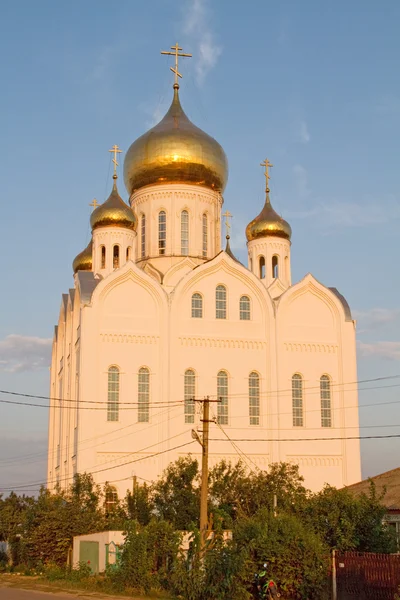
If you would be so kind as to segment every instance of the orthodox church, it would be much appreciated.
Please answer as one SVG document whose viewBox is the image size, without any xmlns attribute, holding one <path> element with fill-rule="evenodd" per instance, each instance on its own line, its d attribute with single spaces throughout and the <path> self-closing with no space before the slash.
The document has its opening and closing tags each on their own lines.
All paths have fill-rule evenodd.
<svg viewBox="0 0 400 600">
<path fill-rule="evenodd" d="M 326 287 L 309 274 L 295 284 L 291 278 L 291 227 L 272 207 L 269 185 L 269 160 L 264 161 L 266 180 L 265 204 L 246 229 L 248 264 L 243 266 L 230 250 L 229 235 L 221 247 L 221 220 L 228 173 L 227 157 L 219 143 L 192 123 L 181 108 L 177 67 L 172 102 L 163 120 L 131 144 L 124 161 L 124 180 L 129 196 L 129 205 L 122 200 L 117 187 L 117 157 L 120 150 L 114 145 L 114 183 L 108 199 L 93 209 L 90 220 L 92 235 L 89 245 L 73 260 L 74 286 L 63 296 L 52 349 L 48 457 L 48 488 L 69 486 L 75 473 L 91 472 L 98 483 L 110 482 L 122 497 L 136 477 L 140 482 L 156 480 L 169 463 L 188 454 L 201 459 L 201 447 L 195 437 L 202 428 L 199 399 L 211 398 L 209 460 L 211 466 L 223 459 L 234 462 L 240 459 L 252 470 L 267 469 L 271 463 L 282 461 L 298 464 L 307 486 L 316 492 L 326 483 L 339 487 L 361 480 L 358 413 L 355 324 L 345 298 L 333 287 Z"/>
</svg>

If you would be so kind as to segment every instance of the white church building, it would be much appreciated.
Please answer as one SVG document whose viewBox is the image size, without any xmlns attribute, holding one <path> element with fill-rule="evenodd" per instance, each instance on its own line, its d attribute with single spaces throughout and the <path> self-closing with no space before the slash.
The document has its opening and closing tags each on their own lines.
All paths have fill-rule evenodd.
<svg viewBox="0 0 400 600">
<path fill-rule="evenodd" d="M 73 262 L 74 286 L 63 297 L 52 350 L 48 460 L 48 488 L 69 486 L 75 473 L 91 472 L 98 483 L 111 482 L 122 497 L 136 476 L 140 482 L 155 480 L 171 461 L 188 454 L 201 459 L 201 448 L 191 432 L 201 430 L 201 404 L 194 400 L 209 396 L 215 424 L 210 424 L 210 466 L 224 459 L 235 462 L 240 458 L 252 469 L 267 469 L 272 462 L 297 463 L 308 487 L 316 492 L 326 483 L 341 487 L 361 480 L 359 440 L 350 438 L 359 436 L 355 327 L 346 299 L 333 287 L 326 287 L 309 274 L 295 284 L 291 278 L 291 226 L 272 209 L 269 186 L 269 162 L 265 160 L 266 198 L 260 214 L 246 227 L 248 265 L 241 264 L 229 248 L 229 238 L 221 246 L 222 195 L 227 181 L 228 169 L 226 155 L 217 141 L 195 126 L 183 112 L 175 82 L 172 103 L 163 120 L 131 144 L 124 161 L 124 178 L 129 197 L 129 207 L 118 194 L 116 169 L 118 148 L 114 146 L 114 185 L 108 200 L 94 209 L 91 216 L 92 240 Z"/>
</svg>

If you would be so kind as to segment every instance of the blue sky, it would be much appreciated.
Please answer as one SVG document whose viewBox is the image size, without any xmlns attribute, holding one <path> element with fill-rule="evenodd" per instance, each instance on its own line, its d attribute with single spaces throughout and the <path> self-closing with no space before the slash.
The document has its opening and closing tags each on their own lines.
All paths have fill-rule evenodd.
<svg viewBox="0 0 400 600">
<path fill-rule="evenodd" d="M 58 315 L 61 294 L 73 285 L 71 261 L 89 240 L 89 204 L 94 197 L 103 202 L 110 190 L 110 148 L 115 142 L 124 150 L 163 115 L 171 99 L 170 61 L 158 53 L 178 41 L 194 57 L 182 63 L 181 101 L 190 119 L 221 142 L 229 159 L 230 173 L 224 204 L 233 214 L 232 246 L 239 257 L 246 261 L 244 227 L 262 209 L 264 180 L 259 163 L 267 156 L 272 161 L 271 197 L 275 208 L 292 224 L 292 271 L 294 282 L 310 271 L 324 284 L 337 287 L 347 298 L 358 321 L 359 380 L 400 375 L 400 285 L 398 272 L 400 203 L 397 162 L 400 154 L 400 82 L 398 68 L 400 53 L 400 4 L 392 1 L 380 5 L 372 0 L 338 1 L 334 3 L 257 0 L 246 3 L 227 0 L 154 0 L 147 2 L 90 0 L 69 2 L 15 0 L 3 6 L 0 27 L 0 132 L 0 172 L 2 184 L 0 231 L 1 290 L 0 305 L 0 389 L 47 395 L 49 343 Z M 0 486 L 39 479 L 44 473 L 47 420 L 46 409 L 0 405 Z M 367 385 L 375 389 L 360 391 L 361 435 L 400 434 L 399 378 Z M 370 475 L 399 466 L 399 439 L 366 440 L 362 443 L 363 475 Z M 8 458 L 35 453 L 29 461 Z M 119 190 L 127 197 L 121 181 Z"/>
</svg>

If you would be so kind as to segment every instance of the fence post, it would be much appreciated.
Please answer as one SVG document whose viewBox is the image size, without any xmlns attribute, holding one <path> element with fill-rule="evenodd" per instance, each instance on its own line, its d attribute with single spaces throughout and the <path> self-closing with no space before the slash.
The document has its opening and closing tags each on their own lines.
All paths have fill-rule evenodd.
<svg viewBox="0 0 400 600">
<path fill-rule="evenodd" d="M 332 600 L 337 600 L 337 586 L 336 567 L 336 551 L 334 548 L 332 551 Z"/>
</svg>

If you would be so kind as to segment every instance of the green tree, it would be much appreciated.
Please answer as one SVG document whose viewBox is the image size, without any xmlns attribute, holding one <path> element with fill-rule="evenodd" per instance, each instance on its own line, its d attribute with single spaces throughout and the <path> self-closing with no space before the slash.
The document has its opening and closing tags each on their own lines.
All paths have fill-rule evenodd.
<svg viewBox="0 0 400 600">
<path fill-rule="evenodd" d="M 175 529 L 182 530 L 188 529 L 192 523 L 198 524 L 199 518 L 199 508 L 200 504 L 199 495 L 199 489 L 198 462 L 190 456 L 180 458 L 176 461 L 168 466 L 164 472 L 162 478 L 151 487 L 151 501 L 154 507 L 154 512 L 157 517 L 163 520 L 169 521 Z"/>
</svg>

